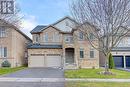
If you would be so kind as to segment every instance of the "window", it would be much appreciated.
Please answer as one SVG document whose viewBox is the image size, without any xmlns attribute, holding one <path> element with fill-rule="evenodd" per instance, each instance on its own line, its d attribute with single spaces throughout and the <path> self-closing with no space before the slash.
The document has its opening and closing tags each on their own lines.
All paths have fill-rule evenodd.
<svg viewBox="0 0 130 87">
<path fill-rule="evenodd" d="M 90 53 L 90 58 L 94 58 L 94 50 L 91 50 Z"/>
<path fill-rule="evenodd" d="M 94 34 L 92 33 L 89 34 L 89 39 L 92 40 L 94 40 Z"/>
<path fill-rule="evenodd" d="M 48 42 L 49 37 L 48 39 L 48 33 L 45 33 L 45 35 L 43 35 L 44 42 Z"/>
<path fill-rule="evenodd" d="M 1 59 L 3 56 L 4 58 L 7 57 L 7 47 L 0 47 L 0 55 Z"/>
<path fill-rule="evenodd" d="M 34 41 L 37 42 L 39 42 L 39 35 L 35 35 L 34 37 Z"/>
<path fill-rule="evenodd" d="M 60 39 L 59 34 L 58 32 L 54 32 L 53 35 L 52 39 L 53 37 L 53 42 L 59 42 L 59 37 Z"/>
<path fill-rule="evenodd" d="M 83 33 L 81 31 L 79 34 L 79 39 L 82 40 L 84 39 Z"/>
<path fill-rule="evenodd" d="M 69 43 L 73 43 L 73 36 L 65 36 L 65 42 Z"/>
<path fill-rule="evenodd" d="M 4 27 L 0 27 L 0 37 L 6 37 L 6 31 Z"/>
<path fill-rule="evenodd" d="M 80 58 L 84 58 L 84 49 L 80 49 Z"/>
</svg>

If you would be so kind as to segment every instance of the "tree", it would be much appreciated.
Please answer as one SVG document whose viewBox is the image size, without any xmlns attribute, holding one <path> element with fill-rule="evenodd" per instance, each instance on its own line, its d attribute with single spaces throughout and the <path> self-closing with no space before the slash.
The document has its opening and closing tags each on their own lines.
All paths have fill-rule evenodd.
<svg viewBox="0 0 130 87">
<path fill-rule="evenodd" d="M 112 54 L 110 52 L 109 57 L 109 69 L 114 69 L 115 67 L 115 66 Z"/>
<path fill-rule="evenodd" d="M 21 19 L 22 18 L 19 13 L 20 13 L 20 10 L 19 6 L 16 2 L 16 0 L 0 0 L 0 20 L 2 20 L 13 25 L 17 27 L 20 27 Z"/>
<path fill-rule="evenodd" d="M 84 34 L 84 36 L 89 42 L 92 46 L 93 47 L 104 54 L 105 58 L 105 72 L 109 72 L 108 62 L 110 51 L 111 53 L 112 48 L 116 47 L 117 45 L 123 37 L 127 35 L 130 30 L 129 28 L 130 18 L 130 0 L 73 0 L 70 6 L 72 15 L 74 19 L 78 22 L 78 26 L 75 28 L 79 28 Z M 89 38 L 90 33 L 93 33 L 94 38 L 100 43 L 100 46 L 97 46 L 94 42 L 94 41 Z"/>
</svg>

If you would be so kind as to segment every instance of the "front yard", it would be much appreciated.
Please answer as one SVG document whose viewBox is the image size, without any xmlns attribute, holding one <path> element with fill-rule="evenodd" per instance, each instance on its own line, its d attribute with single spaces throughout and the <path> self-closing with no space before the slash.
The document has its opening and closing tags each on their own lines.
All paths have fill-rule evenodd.
<svg viewBox="0 0 130 87">
<path fill-rule="evenodd" d="M 66 70 L 65 73 L 65 77 L 68 78 L 118 78 L 122 79 L 120 78 L 124 79 L 122 78 L 130 79 L 130 72 L 123 71 L 114 69 L 111 70 L 111 72 L 112 72 L 116 75 L 103 75 L 97 74 L 102 71 L 104 70 L 102 69 L 80 69 L 78 70 Z"/>
<path fill-rule="evenodd" d="M 14 68 L 0 68 L 0 75 L 7 74 L 15 72 L 19 70 L 25 69 L 27 67 L 18 67 Z"/>
<path fill-rule="evenodd" d="M 91 82 L 92 83 L 88 82 L 81 82 L 77 83 L 69 82 L 65 84 L 65 87 L 130 87 L 130 83 L 102 83 L 104 82 L 99 83 Z"/>
</svg>

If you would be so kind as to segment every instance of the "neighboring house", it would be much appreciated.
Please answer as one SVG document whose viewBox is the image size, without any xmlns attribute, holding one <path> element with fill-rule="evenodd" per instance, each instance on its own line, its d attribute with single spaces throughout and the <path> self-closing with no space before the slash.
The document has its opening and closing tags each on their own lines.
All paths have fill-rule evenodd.
<svg viewBox="0 0 130 87">
<path fill-rule="evenodd" d="M 5 60 L 9 61 L 9 62 L 11 65 L 11 67 L 15 67 L 23 65 L 25 62 L 25 58 L 26 58 L 28 57 L 24 55 L 27 55 L 27 50 L 26 46 L 30 41 L 31 43 L 31 39 L 28 37 L 23 33 L 16 27 L 8 23 L 3 20 L 0 20 L 0 68 L 2 63 L 2 62 L 7 61 Z"/>
<path fill-rule="evenodd" d="M 126 36 L 125 36 L 115 48 L 113 48 L 111 53 L 112 53 L 114 59 L 115 67 L 118 68 L 130 68 L 130 36 L 128 35 Z M 105 62 L 104 57 L 102 53 L 100 53 L 100 66 L 105 66 Z"/>
<path fill-rule="evenodd" d="M 61 67 L 67 69 L 88 68 L 99 68 L 99 52 L 93 48 L 92 47 L 89 43 L 90 42 L 85 40 L 82 32 L 81 32 L 77 29 L 75 29 L 76 24 L 77 24 L 74 20 L 69 17 L 66 17 L 62 19 L 51 25 L 47 26 L 40 25 L 33 29 L 31 32 L 33 39 L 33 43 L 29 44 L 28 47 L 28 66 L 31 67 Z M 92 40 L 93 40 L 96 42 L 93 37 Z"/>
</svg>

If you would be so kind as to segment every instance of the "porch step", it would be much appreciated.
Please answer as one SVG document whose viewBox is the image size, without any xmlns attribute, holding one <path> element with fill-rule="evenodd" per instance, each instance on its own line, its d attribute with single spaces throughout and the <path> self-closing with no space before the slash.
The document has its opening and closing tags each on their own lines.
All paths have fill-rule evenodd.
<svg viewBox="0 0 130 87">
<path fill-rule="evenodd" d="M 66 64 L 65 67 L 65 69 L 78 69 L 77 64 Z"/>
</svg>

